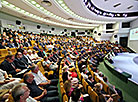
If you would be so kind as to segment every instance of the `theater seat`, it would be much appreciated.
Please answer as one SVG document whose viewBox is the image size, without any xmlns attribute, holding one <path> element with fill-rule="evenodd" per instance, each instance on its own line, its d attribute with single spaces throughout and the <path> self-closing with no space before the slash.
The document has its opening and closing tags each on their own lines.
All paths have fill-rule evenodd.
<svg viewBox="0 0 138 102">
<path fill-rule="evenodd" d="M 92 101 L 95 102 L 99 102 L 99 97 L 95 91 L 93 91 L 93 90 L 89 85 L 88 88 L 88 94 L 89 94 Z"/>
<path fill-rule="evenodd" d="M 42 65 L 42 62 L 41 61 L 36 64 L 38 65 L 40 72 L 44 75 L 45 75 L 45 71 Z M 55 74 L 54 73 L 54 71 L 49 71 L 48 74 L 48 76 L 51 75 Z"/>
</svg>

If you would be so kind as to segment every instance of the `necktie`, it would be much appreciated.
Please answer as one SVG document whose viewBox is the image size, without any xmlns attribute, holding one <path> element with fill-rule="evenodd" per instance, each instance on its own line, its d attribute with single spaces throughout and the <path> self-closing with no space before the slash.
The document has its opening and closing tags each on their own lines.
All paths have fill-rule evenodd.
<svg viewBox="0 0 138 102">
<path fill-rule="evenodd" d="M 11 65 L 15 70 L 16 68 L 12 62 Z"/>
</svg>

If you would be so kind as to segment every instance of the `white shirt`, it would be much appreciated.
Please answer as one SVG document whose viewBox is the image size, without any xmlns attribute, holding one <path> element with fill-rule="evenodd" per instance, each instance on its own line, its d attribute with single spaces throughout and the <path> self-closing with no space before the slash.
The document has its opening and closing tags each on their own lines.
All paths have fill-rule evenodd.
<svg viewBox="0 0 138 102">
<path fill-rule="evenodd" d="M 30 96 L 26 99 L 26 102 L 37 102 L 37 100 L 36 100 Z"/>
<path fill-rule="evenodd" d="M 7 72 L 0 69 L 0 81 L 4 81 L 5 79 L 5 77 L 4 77 L 6 73 Z"/>
<path fill-rule="evenodd" d="M 39 83 L 47 82 L 46 76 L 45 78 L 44 75 L 39 71 L 38 70 L 37 74 L 32 72 L 33 76 L 34 76 L 34 80 L 35 80 L 37 85 L 41 84 Z"/>
</svg>

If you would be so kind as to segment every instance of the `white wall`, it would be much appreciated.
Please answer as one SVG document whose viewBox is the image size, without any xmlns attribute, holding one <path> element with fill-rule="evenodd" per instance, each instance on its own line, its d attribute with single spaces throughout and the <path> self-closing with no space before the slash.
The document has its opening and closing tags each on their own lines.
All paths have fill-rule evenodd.
<svg viewBox="0 0 138 102">
<path fill-rule="evenodd" d="M 129 40 L 129 37 L 128 39 L 128 46 L 138 53 L 138 40 Z M 138 27 L 138 19 L 135 20 L 130 23 L 131 29 L 136 28 Z"/>
<path fill-rule="evenodd" d="M 23 19 L 13 16 L 10 15 L 2 12 L 0 12 L 0 18 L 2 25 L 2 27 L 7 28 L 14 29 L 12 30 L 27 31 L 36 33 L 40 33 L 44 31 L 43 30 L 47 33 L 49 34 L 51 33 L 48 33 L 50 30 L 52 35 L 53 34 L 59 34 L 57 35 L 61 34 L 62 30 L 63 32 L 65 28 L 66 30 L 67 28 L 67 32 L 63 33 L 65 34 L 69 33 L 70 36 L 71 34 L 71 32 L 75 32 L 76 29 L 68 28 L 59 27 L 55 26 L 50 26 L 45 24 L 41 24 L 34 22 Z M 18 28 L 20 27 L 16 25 L 16 20 L 20 20 L 22 22 L 21 26 L 25 26 L 25 30 L 21 29 Z M 86 30 L 80 29 L 78 29 L 79 32 L 83 32 Z M 39 29 L 37 29 L 37 25 L 41 25 L 41 28 Z M 55 28 L 54 32 L 53 30 L 52 32 L 51 29 L 51 28 Z M 8 26 L 11 25 L 13 26 Z M 76 34 L 77 36 L 77 31 Z"/>
</svg>

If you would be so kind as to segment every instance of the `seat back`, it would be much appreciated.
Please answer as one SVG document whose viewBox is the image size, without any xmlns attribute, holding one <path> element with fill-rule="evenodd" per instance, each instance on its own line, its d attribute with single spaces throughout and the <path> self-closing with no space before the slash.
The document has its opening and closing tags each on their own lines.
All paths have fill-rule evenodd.
<svg viewBox="0 0 138 102">
<path fill-rule="evenodd" d="M 88 93 L 90 97 L 93 102 L 99 102 L 99 97 L 95 91 L 93 91 L 93 90 L 89 85 L 88 87 Z"/>
<path fill-rule="evenodd" d="M 9 48 L 8 50 L 12 52 L 13 56 L 14 55 L 17 53 L 17 49 L 15 48 Z"/>
<path fill-rule="evenodd" d="M 0 49 L 0 57 L 6 57 L 8 54 L 8 50 L 6 49 Z"/>
<path fill-rule="evenodd" d="M 40 71 L 44 76 L 45 72 L 45 71 L 42 65 L 42 62 L 41 61 L 37 63 L 38 66 Z"/>
</svg>

